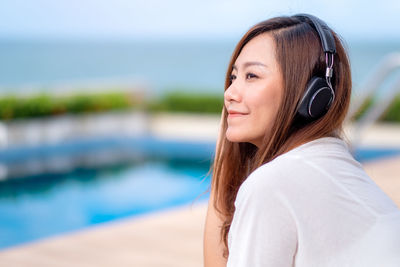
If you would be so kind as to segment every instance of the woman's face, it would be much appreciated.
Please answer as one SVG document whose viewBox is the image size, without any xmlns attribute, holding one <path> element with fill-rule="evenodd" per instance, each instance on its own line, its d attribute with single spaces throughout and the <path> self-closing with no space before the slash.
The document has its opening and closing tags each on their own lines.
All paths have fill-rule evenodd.
<svg viewBox="0 0 400 267">
<path fill-rule="evenodd" d="M 226 138 L 232 142 L 250 142 L 260 148 L 263 137 L 270 132 L 274 120 L 276 116 L 283 92 L 283 86 L 282 77 L 275 56 L 275 45 L 273 39 L 268 33 L 264 33 L 255 37 L 245 45 L 234 63 L 231 75 L 232 84 L 226 90 L 224 94 L 224 103 L 228 112 Z"/>
</svg>

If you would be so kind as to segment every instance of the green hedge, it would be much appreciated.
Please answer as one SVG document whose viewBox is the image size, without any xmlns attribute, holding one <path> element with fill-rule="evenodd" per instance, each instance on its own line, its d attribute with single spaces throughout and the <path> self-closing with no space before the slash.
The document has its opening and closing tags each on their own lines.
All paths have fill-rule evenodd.
<svg viewBox="0 0 400 267">
<path fill-rule="evenodd" d="M 351 119 L 354 121 L 360 119 L 361 117 L 366 111 L 368 109 L 374 104 L 374 102 L 372 98 L 368 98 L 368 100 L 367 98 L 356 113 L 355 113 Z"/>
<path fill-rule="evenodd" d="M 400 95 L 398 95 L 394 100 L 391 105 L 383 116 L 382 120 L 384 121 L 393 122 L 400 122 Z"/>
<path fill-rule="evenodd" d="M 204 93 L 191 93 L 179 91 L 172 91 L 163 95 L 161 99 L 150 101 L 147 106 L 147 110 L 151 112 L 157 112 L 161 111 L 170 112 L 178 112 L 201 113 L 221 113 L 223 105 L 223 95 L 218 94 Z"/>
<path fill-rule="evenodd" d="M 18 97 L 11 95 L 0 98 L 0 119 L 5 120 L 9 120 L 19 118 L 30 118 L 48 116 L 69 113 L 78 113 L 95 112 L 111 110 L 128 109 L 136 106 L 135 100 L 129 93 L 113 92 L 105 92 L 107 93 L 83 94 L 66 97 L 56 97 L 49 94 L 42 93 L 38 95 L 30 97 Z"/>
<path fill-rule="evenodd" d="M 379 120 L 381 121 L 388 122 L 400 122 L 400 95 L 397 95 L 393 100 L 393 101 L 384 114 L 383 113 Z M 358 120 L 366 111 L 369 108 L 374 104 L 376 100 L 371 98 L 368 98 L 363 104 L 360 108 L 359 110 L 354 116 L 353 120 Z"/>
</svg>

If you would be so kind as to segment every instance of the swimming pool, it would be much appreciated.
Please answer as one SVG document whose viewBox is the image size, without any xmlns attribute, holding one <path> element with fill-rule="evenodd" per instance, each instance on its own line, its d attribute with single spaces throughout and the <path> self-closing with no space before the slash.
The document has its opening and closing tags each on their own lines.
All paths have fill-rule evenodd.
<svg viewBox="0 0 400 267">
<path fill-rule="evenodd" d="M 121 218 L 136 216 L 176 206 L 197 202 L 206 201 L 210 195 L 206 193 L 211 179 L 207 174 L 210 164 L 210 156 L 213 152 L 215 144 L 196 144 L 172 142 L 149 141 L 148 147 L 142 142 L 144 148 L 160 154 L 164 150 L 164 157 L 158 157 L 136 158 L 132 161 L 110 166 L 91 168 L 79 168 L 71 172 L 23 177 L 0 182 L 0 249 L 79 229 Z M 356 158 L 363 161 L 400 154 L 400 150 L 376 149 L 370 149 L 364 148 L 357 151 Z"/>
<path fill-rule="evenodd" d="M 142 214 L 170 207 L 208 199 L 208 194 L 202 194 L 208 189 L 209 179 L 206 175 L 209 166 L 203 162 L 155 161 L 148 161 L 134 164 L 96 169 L 83 169 L 61 175 L 48 175 L 9 181 L 0 185 L 0 248 L 3 248 L 61 233 L 83 228 L 91 225 L 129 216 L 138 216 Z"/>
</svg>

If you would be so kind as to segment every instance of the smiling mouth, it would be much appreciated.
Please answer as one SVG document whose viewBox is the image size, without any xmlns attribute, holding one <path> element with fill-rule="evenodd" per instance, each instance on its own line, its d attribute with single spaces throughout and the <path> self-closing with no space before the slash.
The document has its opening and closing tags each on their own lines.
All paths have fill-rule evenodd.
<svg viewBox="0 0 400 267">
<path fill-rule="evenodd" d="M 236 113 L 230 113 L 229 112 L 228 117 L 238 117 L 247 115 L 248 114 Z"/>
</svg>

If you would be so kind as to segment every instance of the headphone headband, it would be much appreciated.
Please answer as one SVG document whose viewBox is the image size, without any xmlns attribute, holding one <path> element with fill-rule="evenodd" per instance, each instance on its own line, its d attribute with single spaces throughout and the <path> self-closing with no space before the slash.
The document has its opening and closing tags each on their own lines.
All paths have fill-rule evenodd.
<svg viewBox="0 0 400 267">
<path fill-rule="evenodd" d="M 336 48 L 334 38 L 331 31 L 325 22 L 314 16 L 309 14 L 299 14 L 292 16 L 298 18 L 302 21 L 307 22 L 312 24 L 318 33 L 318 34 L 320 38 L 323 49 L 325 53 L 329 53 L 333 54 L 336 53 Z"/>
<path fill-rule="evenodd" d="M 332 87 L 331 80 L 333 72 L 333 65 L 334 55 L 336 52 L 335 40 L 332 32 L 325 22 L 314 16 L 307 14 L 299 14 L 292 16 L 310 25 L 318 33 L 324 53 L 325 53 L 326 67 L 325 78 L 314 75 L 308 83 L 304 93 L 297 107 L 297 114 L 301 117 L 307 120 L 314 120 L 324 115 L 331 105 L 335 97 L 335 92 Z"/>
</svg>

